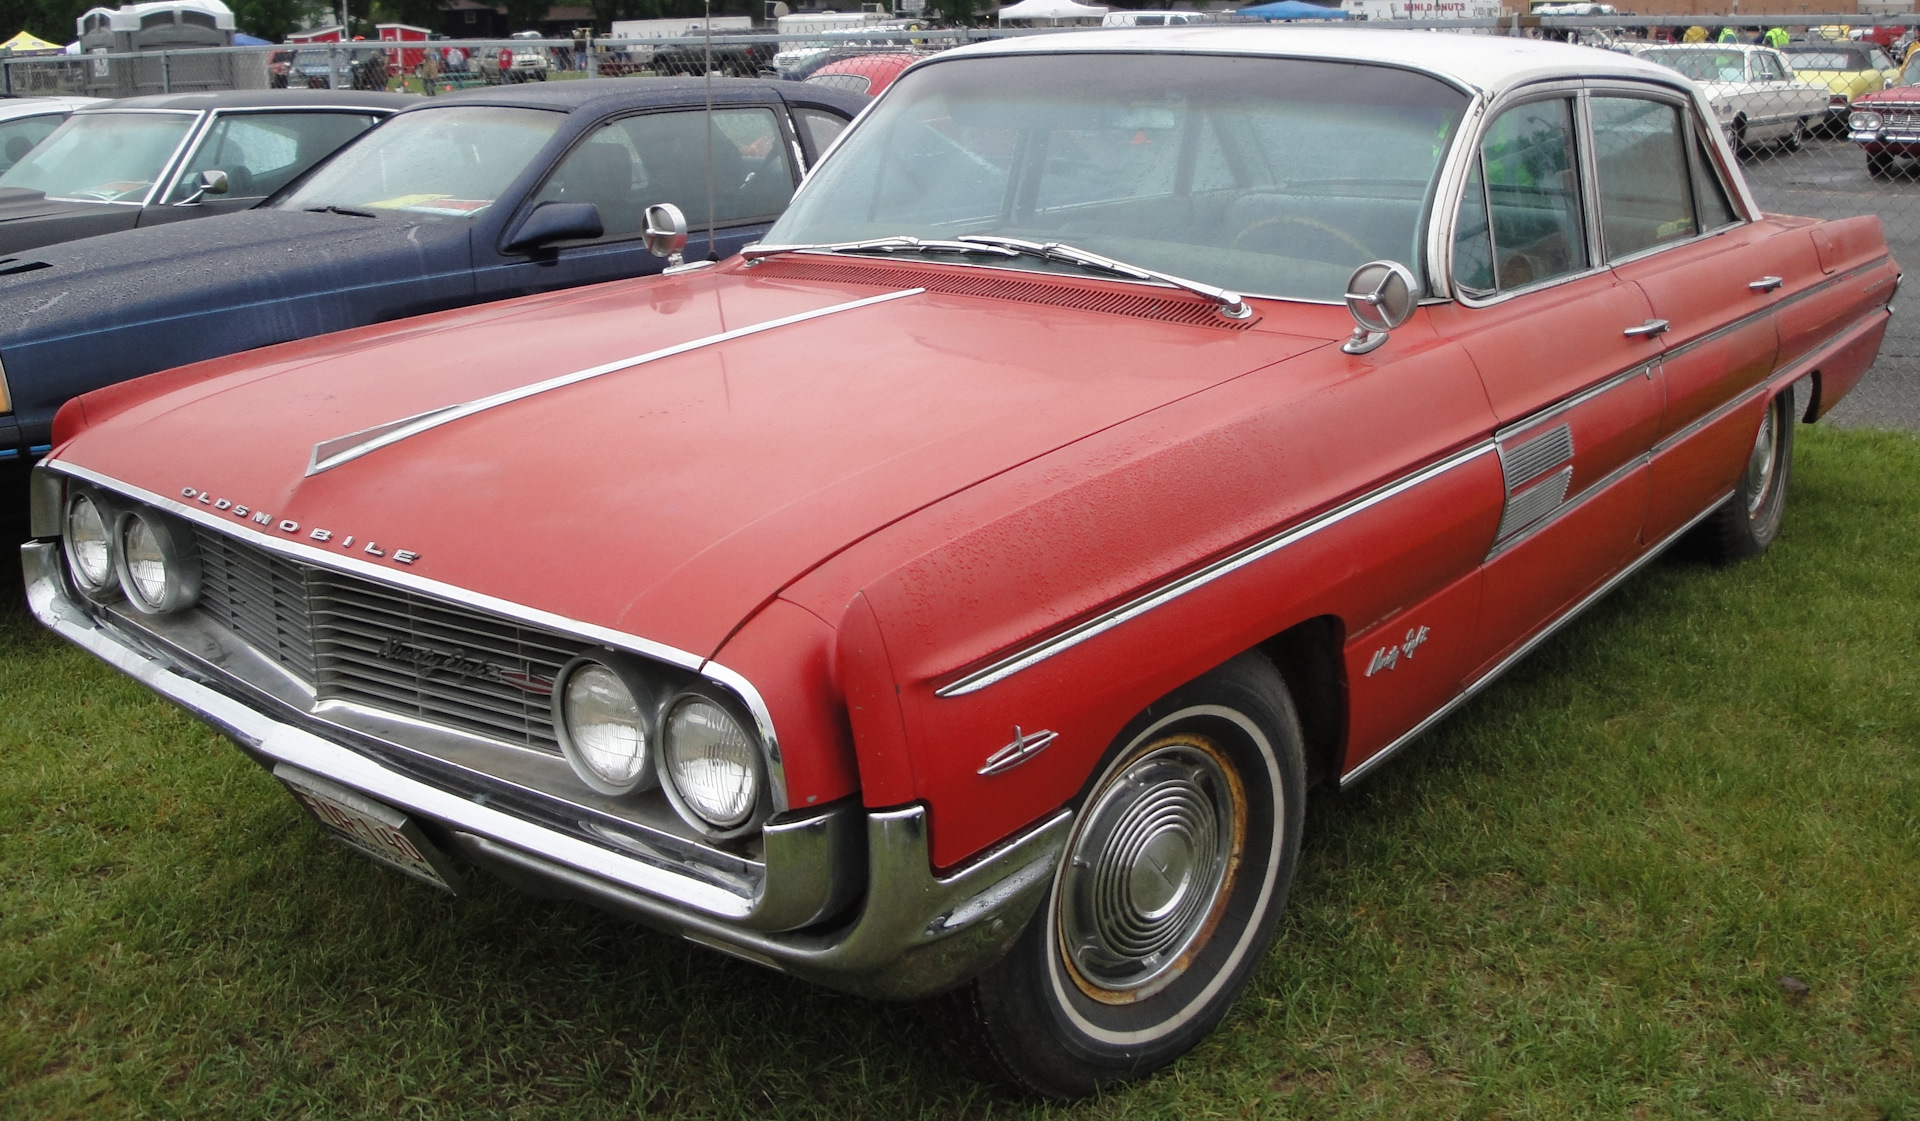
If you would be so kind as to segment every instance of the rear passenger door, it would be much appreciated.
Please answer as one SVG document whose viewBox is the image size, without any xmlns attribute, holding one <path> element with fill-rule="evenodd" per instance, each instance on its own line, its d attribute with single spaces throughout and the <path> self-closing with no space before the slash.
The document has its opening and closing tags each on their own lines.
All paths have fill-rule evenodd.
<svg viewBox="0 0 1920 1121">
<path fill-rule="evenodd" d="M 1778 349 L 1772 306 L 1780 277 L 1802 271 L 1786 254 L 1798 245 L 1772 244 L 1778 228 L 1739 219 L 1729 191 L 1704 142 L 1704 126 L 1686 99 L 1644 91 L 1595 90 L 1589 99 L 1602 243 L 1616 274 L 1645 292 L 1655 318 L 1666 325 L 1659 337 L 1666 395 L 1651 463 L 1651 496 L 1645 535 L 1650 545 L 1665 540 L 1722 499 L 1736 482 L 1757 429 L 1758 411 L 1729 408 L 1773 371 Z"/>
<path fill-rule="evenodd" d="M 1578 126 L 1584 112 L 1578 90 L 1565 89 L 1499 110 L 1484 129 L 1455 220 L 1451 270 L 1456 303 L 1435 309 L 1435 325 L 1462 344 L 1476 364 L 1499 426 L 1495 432 L 1505 487 L 1503 515 L 1487 553 L 1475 676 L 1498 663 L 1635 556 L 1647 500 L 1645 459 L 1659 419 L 1658 343 L 1640 332 L 1652 316 L 1644 294 L 1605 267 L 1590 217 L 1585 170 L 1592 159 Z"/>
<path fill-rule="evenodd" d="M 529 253 L 507 254 L 497 246 L 480 248 L 476 282 L 482 300 L 650 274 L 665 268 L 666 262 L 648 252 L 641 239 L 647 206 L 670 202 L 683 212 L 690 228 L 685 261 L 729 257 L 760 236 L 785 207 L 798 182 L 794 143 L 778 106 L 718 106 L 711 113 L 711 190 L 709 186 L 709 116 L 701 109 L 658 111 L 617 118 L 588 131 L 560 160 L 506 228 L 509 236 L 531 208 L 545 202 L 587 202 L 598 208 L 604 230 L 602 237 L 568 242 Z"/>
</svg>

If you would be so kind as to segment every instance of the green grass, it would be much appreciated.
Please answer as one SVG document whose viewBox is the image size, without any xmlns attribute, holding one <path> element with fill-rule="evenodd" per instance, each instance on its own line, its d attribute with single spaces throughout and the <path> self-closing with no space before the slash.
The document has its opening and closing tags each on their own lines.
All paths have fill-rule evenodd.
<svg viewBox="0 0 1920 1121">
<path fill-rule="evenodd" d="M 1784 536 L 1766 558 L 1723 570 L 1677 560 L 1656 564 L 1357 791 L 1315 794 L 1295 900 L 1274 950 L 1222 1031 L 1161 1077 L 1070 1108 L 1037 1106 L 972 1082 L 940 1048 L 922 1009 L 876 1005 L 804 985 L 577 906 L 530 899 L 490 885 L 459 901 L 434 894 L 326 843 L 273 781 L 204 728 L 7 610 L 0 615 L 0 1117 L 947 1117 L 1920 1118 L 1920 505 L 1920 439 L 1804 428 Z M 1777 982 L 1790 974 L 1811 988 L 1795 1000 Z"/>
</svg>

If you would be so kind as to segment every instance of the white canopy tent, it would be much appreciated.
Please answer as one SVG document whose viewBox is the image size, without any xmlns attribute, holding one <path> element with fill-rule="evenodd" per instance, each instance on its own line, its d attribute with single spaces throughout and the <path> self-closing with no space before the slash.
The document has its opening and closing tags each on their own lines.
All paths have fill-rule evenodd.
<svg viewBox="0 0 1920 1121">
<path fill-rule="evenodd" d="M 1071 0 L 1019 0 L 1019 2 L 998 9 L 996 16 L 1001 23 L 1012 21 L 1048 22 L 1056 24 L 1067 21 L 1084 19 L 1098 22 L 1108 10 L 1105 6 L 1079 4 Z"/>
</svg>

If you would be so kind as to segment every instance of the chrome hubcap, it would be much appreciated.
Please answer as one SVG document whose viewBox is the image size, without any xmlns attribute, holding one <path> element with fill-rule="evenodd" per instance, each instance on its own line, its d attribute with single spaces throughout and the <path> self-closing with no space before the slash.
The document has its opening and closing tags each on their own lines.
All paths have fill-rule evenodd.
<svg viewBox="0 0 1920 1121">
<path fill-rule="evenodd" d="M 1157 741 L 1124 766 L 1094 797 L 1086 811 L 1061 882 L 1060 927 L 1063 955 L 1082 992 L 1110 1003 L 1138 999 L 1151 984 L 1171 981 L 1184 967 L 1188 953 L 1212 926 L 1227 895 L 1244 836 L 1244 795 L 1217 746 L 1199 736 L 1180 735 Z"/>
<path fill-rule="evenodd" d="M 1747 507 L 1750 518 L 1758 515 L 1766 500 L 1775 463 L 1775 431 L 1774 408 L 1770 405 L 1765 414 L 1750 455 L 1747 471 L 1748 494 Z"/>
</svg>

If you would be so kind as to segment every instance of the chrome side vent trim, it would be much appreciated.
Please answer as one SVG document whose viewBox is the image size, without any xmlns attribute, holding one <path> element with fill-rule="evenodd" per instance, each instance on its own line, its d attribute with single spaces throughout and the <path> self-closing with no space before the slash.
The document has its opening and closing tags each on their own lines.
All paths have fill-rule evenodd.
<svg viewBox="0 0 1920 1121">
<path fill-rule="evenodd" d="M 1572 476 L 1572 467 L 1569 465 L 1543 480 L 1523 490 L 1508 496 L 1497 535 L 1498 541 L 1503 542 L 1545 518 L 1565 503 Z"/>
<path fill-rule="evenodd" d="M 1510 494 L 1554 467 L 1571 461 L 1576 453 L 1569 425 L 1562 424 L 1541 435 L 1510 447 L 1502 446 L 1500 454 L 1506 488 Z"/>
</svg>

